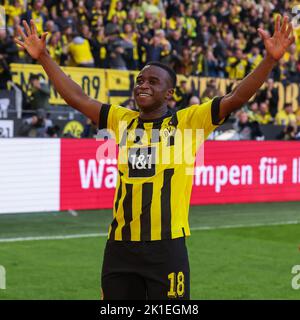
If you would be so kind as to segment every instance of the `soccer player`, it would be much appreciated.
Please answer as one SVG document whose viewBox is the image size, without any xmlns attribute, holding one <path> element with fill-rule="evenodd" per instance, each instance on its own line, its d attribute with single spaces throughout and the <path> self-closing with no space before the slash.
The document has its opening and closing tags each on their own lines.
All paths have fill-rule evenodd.
<svg viewBox="0 0 300 320">
<path fill-rule="evenodd" d="M 83 113 L 102 129 L 109 129 L 115 133 L 117 142 L 122 149 L 125 144 L 128 162 L 121 161 L 119 152 L 118 167 L 119 172 L 113 211 L 114 217 L 110 227 L 104 257 L 101 280 L 104 299 L 190 299 L 190 277 L 188 255 L 184 238 L 190 235 L 188 220 L 189 201 L 192 187 L 192 175 L 187 172 L 194 164 L 177 161 L 178 153 L 172 153 L 169 161 L 154 161 L 161 150 L 165 153 L 169 150 L 175 150 L 182 141 L 179 133 L 186 129 L 194 130 L 203 129 L 205 138 L 234 111 L 243 106 L 261 86 L 266 80 L 271 70 L 284 54 L 287 49 L 294 41 L 292 26 L 285 16 L 281 24 L 281 17 L 277 16 L 274 33 L 272 37 L 264 30 L 257 29 L 265 45 L 266 53 L 264 59 L 249 75 L 244 78 L 232 92 L 222 97 L 217 97 L 201 105 L 194 105 L 176 112 L 170 112 L 166 104 L 173 94 L 176 82 L 176 75 L 169 67 L 157 62 L 148 63 L 139 73 L 134 90 L 134 97 L 139 108 L 139 112 L 134 111 L 118 106 L 101 103 L 88 97 L 77 84 L 70 79 L 51 58 L 46 49 L 46 33 L 39 38 L 33 20 L 30 26 L 23 20 L 25 32 L 19 27 L 18 32 L 23 41 L 15 39 L 16 43 L 25 48 L 29 54 L 42 65 L 56 89 L 69 105 Z M 192 134 L 181 150 L 183 156 L 191 149 L 194 157 L 200 141 Z M 124 121 L 127 125 L 120 131 L 121 125 Z"/>
</svg>

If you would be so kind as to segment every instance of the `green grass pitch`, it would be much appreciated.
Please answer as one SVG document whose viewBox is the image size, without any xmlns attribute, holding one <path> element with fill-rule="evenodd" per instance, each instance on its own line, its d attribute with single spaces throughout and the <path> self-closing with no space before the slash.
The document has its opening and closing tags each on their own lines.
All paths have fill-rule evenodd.
<svg viewBox="0 0 300 320">
<path fill-rule="evenodd" d="M 292 289 L 291 282 L 293 277 L 291 270 L 294 265 L 300 265 L 300 202 L 253 204 L 190 207 L 190 225 L 192 229 L 192 235 L 187 241 L 189 251 L 191 271 L 191 299 L 300 299 L 300 290 Z M 6 290 L 0 290 L 0 299 L 99 299 L 100 275 L 102 257 L 106 239 L 105 234 L 111 219 L 111 210 L 79 212 L 77 216 L 67 212 L 0 215 L 0 264 L 6 268 Z M 76 238 L 62 239 L 70 235 Z M 34 240 L 25 241 L 29 237 Z M 53 236 L 59 236 L 54 241 Z M 14 239 L 10 243 L 7 239 Z M 40 240 L 36 237 L 45 237 Z"/>
</svg>

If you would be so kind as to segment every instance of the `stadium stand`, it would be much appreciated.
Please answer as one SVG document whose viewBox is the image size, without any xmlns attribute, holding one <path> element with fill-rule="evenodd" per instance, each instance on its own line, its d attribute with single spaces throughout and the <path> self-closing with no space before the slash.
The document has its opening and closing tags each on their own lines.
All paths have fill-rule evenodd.
<svg viewBox="0 0 300 320">
<path fill-rule="evenodd" d="M 55 108 L 47 106 L 47 101 L 41 98 L 49 88 L 42 84 L 44 94 L 38 89 L 38 105 L 34 103 L 37 93 L 35 86 L 27 84 L 25 88 L 14 80 L 15 71 L 12 70 L 11 64 L 36 64 L 21 48 L 16 46 L 12 38 L 16 35 L 16 27 L 22 19 L 35 21 L 39 33 L 48 32 L 47 45 L 49 52 L 56 62 L 65 67 L 95 68 L 134 71 L 140 70 L 149 60 L 157 60 L 168 64 L 179 74 L 183 75 L 183 81 L 179 81 L 173 101 L 170 101 L 170 106 L 179 109 L 186 107 L 199 96 L 201 102 L 220 94 L 228 92 L 236 82 L 256 67 L 263 58 L 263 44 L 258 35 L 257 28 L 262 27 L 272 32 L 274 18 L 278 15 L 290 14 L 293 3 L 281 0 L 263 1 L 250 1 L 234 0 L 230 1 L 180 0 L 94 0 L 81 1 L 75 0 L 6 0 L 2 2 L 6 15 L 6 29 L 0 29 L 0 110 L 9 110 L 1 113 L 1 117 L 10 116 L 15 120 L 18 128 L 24 124 L 20 118 L 30 118 L 34 110 L 45 109 L 52 121 L 67 121 L 77 119 L 85 128 L 86 120 L 82 116 L 59 103 L 49 102 L 60 106 Z M 255 122 L 255 128 L 261 125 L 264 139 L 283 137 L 291 136 L 278 134 L 296 127 L 295 140 L 299 136 L 297 127 L 300 123 L 300 112 L 298 107 L 299 91 L 298 87 L 300 66 L 299 54 L 300 50 L 300 29 L 296 29 L 296 42 L 273 71 L 268 82 L 254 99 L 258 107 L 253 111 L 253 105 L 245 107 L 249 122 Z M 200 96 L 193 86 L 188 86 L 184 80 L 191 77 L 229 79 L 225 87 L 220 91 L 216 81 L 207 81 L 207 86 Z M 135 105 L 129 94 L 119 103 L 134 110 Z M 239 115 L 232 115 L 231 128 L 241 125 Z M 292 115 L 282 106 L 292 101 Z M 7 95 L 11 95 L 10 106 L 6 106 Z M 13 135 L 19 135 L 19 131 L 15 129 Z M 285 93 L 280 92 L 279 82 Z"/>
</svg>

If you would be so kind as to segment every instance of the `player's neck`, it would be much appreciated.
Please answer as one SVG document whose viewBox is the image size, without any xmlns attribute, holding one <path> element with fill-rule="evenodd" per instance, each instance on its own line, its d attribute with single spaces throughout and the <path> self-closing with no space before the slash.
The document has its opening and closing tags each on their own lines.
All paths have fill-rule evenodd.
<svg viewBox="0 0 300 320">
<path fill-rule="evenodd" d="M 164 105 L 159 108 L 154 110 L 140 110 L 140 113 L 139 118 L 146 121 L 153 120 L 161 118 L 168 113 L 168 109 L 167 105 Z"/>
</svg>

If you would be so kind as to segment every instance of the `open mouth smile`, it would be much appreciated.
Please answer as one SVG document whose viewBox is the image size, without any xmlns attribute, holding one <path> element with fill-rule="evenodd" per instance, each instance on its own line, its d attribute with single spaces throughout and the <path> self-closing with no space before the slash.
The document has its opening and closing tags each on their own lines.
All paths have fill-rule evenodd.
<svg viewBox="0 0 300 320">
<path fill-rule="evenodd" d="M 147 93 L 138 93 L 138 96 L 141 97 L 148 97 L 153 96 L 151 94 Z"/>
</svg>

